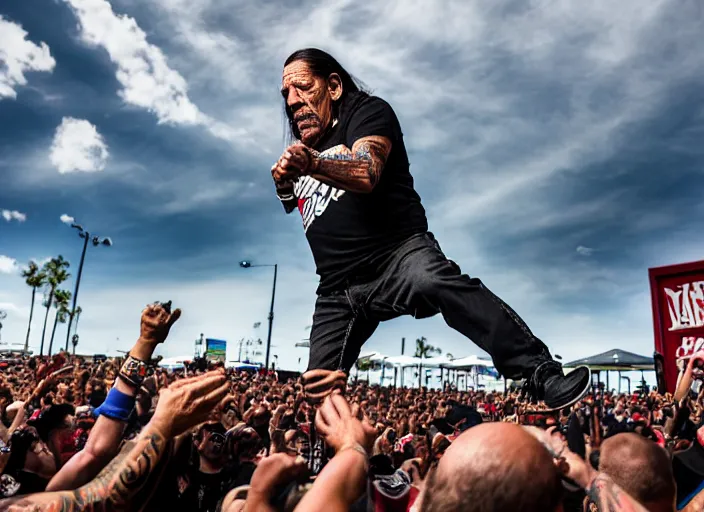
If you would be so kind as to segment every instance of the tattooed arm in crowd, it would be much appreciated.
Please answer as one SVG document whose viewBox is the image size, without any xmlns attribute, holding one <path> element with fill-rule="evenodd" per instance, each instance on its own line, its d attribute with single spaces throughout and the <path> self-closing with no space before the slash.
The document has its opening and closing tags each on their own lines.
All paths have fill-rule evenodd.
<svg viewBox="0 0 704 512">
<path fill-rule="evenodd" d="M 589 512 L 648 512 L 647 509 L 630 496 L 613 481 L 608 475 L 596 471 L 590 464 L 570 450 L 561 434 L 554 427 L 544 430 L 534 427 L 524 427 L 529 432 L 535 436 L 553 456 L 556 463 L 565 477 L 586 491 L 587 495 L 585 499 L 585 510 Z"/>
<path fill-rule="evenodd" d="M 16 512 L 34 511 L 69 512 L 125 509 L 138 492 L 142 489 L 160 460 L 170 448 L 173 438 L 207 419 L 212 410 L 227 393 L 228 387 L 223 371 L 215 371 L 196 377 L 178 381 L 161 392 L 159 403 L 152 419 L 142 432 L 124 459 L 116 459 L 94 480 L 74 491 L 46 492 L 0 501 L 0 509 Z"/>
<path fill-rule="evenodd" d="M 372 192 L 380 180 L 381 174 L 391 151 L 391 142 L 388 137 L 378 136 L 366 136 L 355 141 L 351 150 L 344 146 L 338 146 L 322 153 L 313 150 L 301 144 L 295 144 L 288 147 L 279 160 L 272 168 L 272 174 L 278 190 L 284 187 L 299 175 L 309 175 L 321 182 L 349 192 L 366 193 Z"/>
<path fill-rule="evenodd" d="M 54 491 L 75 489 L 93 479 L 111 460 L 118 452 L 122 436 L 126 423 L 100 414 L 90 433 L 85 447 L 67 462 L 48 484 L 46 491 Z M 164 342 L 171 327 L 180 316 L 181 312 L 178 308 L 171 313 L 170 308 L 157 303 L 151 305 L 144 309 L 141 316 L 140 337 L 128 354 L 142 361 L 149 361 L 158 344 Z M 124 382 L 121 378 L 117 378 L 114 385 L 117 390 L 128 396 L 136 396 L 138 390 Z"/>
<path fill-rule="evenodd" d="M 603 473 L 598 473 L 590 485 L 586 488 L 589 512 L 648 512 L 647 509 L 630 496 L 617 485 L 613 481 L 609 476 Z"/>
</svg>

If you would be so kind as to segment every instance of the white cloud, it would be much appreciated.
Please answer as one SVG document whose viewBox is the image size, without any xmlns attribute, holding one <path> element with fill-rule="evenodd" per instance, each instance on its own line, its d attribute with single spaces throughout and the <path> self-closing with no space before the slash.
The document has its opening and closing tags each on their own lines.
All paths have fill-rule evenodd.
<svg viewBox="0 0 704 512">
<path fill-rule="evenodd" d="M 62 214 L 60 217 L 61 222 L 69 225 L 75 221 L 75 219 L 67 214 Z"/>
<path fill-rule="evenodd" d="M 576 251 L 579 255 L 584 256 L 590 256 L 594 253 L 594 249 L 584 246 L 581 245 L 576 248 Z"/>
<path fill-rule="evenodd" d="M 0 98 L 17 98 L 16 87 L 27 85 L 26 72 L 36 71 L 51 72 L 54 68 L 56 63 L 50 52 L 49 47 L 43 42 L 38 45 L 26 39 L 28 33 L 19 25 L 0 16 L 0 64 Z"/>
<path fill-rule="evenodd" d="M 71 6 L 79 21 L 81 39 L 87 44 L 104 48 L 117 67 L 116 77 L 122 87 L 118 95 L 128 104 L 145 109 L 155 114 L 159 123 L 190 126 L 198 125 L 206 127 L 213 136 L 233 142 L 246 139 L 246 131 L 235 129 L 201 112 L 188 96 L 188 85 L 186 79 L 177 71 L 170 67 L 164 54 L 161 49 L 147 40 L 147 36 L 134 19 L 128 16 L 116 14 L 107 0 L 63 0 Z"/>
<path fill-rule="evenodd" d="M 353 3 L 349 0 L 298 3 L 254 2 L 247 0 L 155 0 L 153 28 L 181 50 L 179 67 L 192 85 L 201 84 L 206 101 L 230 117 L 230 125 L 247 127 L 263 147 L 280 148 L 280 117 L 277 113 L 276 83 L 285 57 L 295 49 L 314 45 L 330 51 L 355 75 L 392 104 L 401 119 L 418 184 L 445 187 L 428 209 L 435 222 L 466 228 L 505 215 L 504 224 L 519 232 L 527 222 L 533 227 L 543 225 L 543 216 L 551 216 L 550 223 L 564 225 L 570 219 L 554 216 L 553 202 L 538 196 L 568 172 L 579 172 L 612 154 L 623 129 L 649 117 L 668 96 L 673 84 L 696 80 L 704 63 L 704 52 L 683 52 L 680 59 L 663 59 L 659 36 L 678 49 L 700 44 L 696 9 L 674 15 L 666 0 L 650 1 L 645 9 L 639 0 L 621 1 L 615 9 L 607 0 L 590 2 L 587 7 L 566 2 L 535 2 L 525 9 L 516 9 L 510 1 L 498 1 L 488 10 L 482 1 L 443 0 L 429 8 L 424 2 L 401 0 Z M 249 101 L 232 106 L 232 94 L 246 94 Z M 442 166 L 445 179 L 437 181 L 433 169 Z M 352 12 L 362 22 L 351 25 L 348 20 Z M 527 206 L 535 212 L 531 215 L 522 214 Z"/>
<path fill-rule="evenodd" d="M 19 312 L 20 310 L 14 303 L 6 302 L 0 302 L 0 311 L 11 312 Z"/>
<path fill-rule="evenodd" d="M 5 255 L 0 255 L 0 273 L 9 274 L 16 272 L 18 269 L 17 261 L 15 259 Z"/>
<path fill-rule="evenodd" d="M 25 222 L 27 217 L 26 214 L 20 212 L 16 210 L 12 210 L 2 209 L 1 212 L 1 216 L 8 222 L 15 220 L 19 222 Z"/>
<path fill-rule="evenodd" d="M 56 130 L 50 153 L 50 160 L 61 174 L 78 171 L 85 172 L 92 172 L 104 170 L 108 156 L 107 146 L 102 136 L 89 121 L 68 117 L 64 117 Z"/>
</svg>

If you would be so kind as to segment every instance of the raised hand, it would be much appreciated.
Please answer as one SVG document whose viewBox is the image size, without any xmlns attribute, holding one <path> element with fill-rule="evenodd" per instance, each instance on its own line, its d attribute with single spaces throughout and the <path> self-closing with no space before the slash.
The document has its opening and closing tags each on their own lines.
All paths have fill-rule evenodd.
<svg viewBox="0 0 704 512">
<path fill-rule="evenodd" d="M 692 356 L 688 364 L 692 369 L 692 378 L 695 380 L 700 380 L 704 378 L 704 351 L 699 351 Z"/>
<path fill-rule="evenodd" d="M 195 377 L 178 381 L 168 387 L 161 390 L 157 407 L 151 422 L 166 438 L 174 437 L 207 420 L 210 414 L 228 393 L 229 387 L 223 371 L 218 370 Z"/>
<path fill-rule="evenodd" d="M 296 457 L 282 453 L 277 453 L 264 458 L 259 462 L 251 480 L 247 500 L 248 505 L 255 509 L 253 503 L 268 503 L 273 496 L 276 489 L 302 477 L 307 474 L 307 468 L 305 460 L 301 457 Z"/>
<path fill-rule="evenodd" d="M 303 374 L 301 378 L 303 383 L 304 391 L 308 399 L 313 402 L 321 401 L 332 392 L 337 389 L 342 390 L 346 389 L 347 378 L 347 374 L 340 370 L 335 371 L 320 369 L 310 370 Z"/>
<path fill-rule="evenodd" d="M 338 391 L 327 397 L 316 413 L 315 424 L 317 431 L 336 452 L 345 447 L 359 445 L 369 450 L 373 443 L 376 432 L 370 424 L 365 425 L 362 421 L 355 416 L 347 401 Z"/>
<path fill-rule="evenodd" d="M 164 304 L 155 303 L 148 306 L 142 311 L 140 333 L 140 342 L 152 345 L 156 345 L 165 341 L 173 324 L 181 317 L 181 309 L 176 309 L 171 312 L 171 301 Z"/>
</svg>

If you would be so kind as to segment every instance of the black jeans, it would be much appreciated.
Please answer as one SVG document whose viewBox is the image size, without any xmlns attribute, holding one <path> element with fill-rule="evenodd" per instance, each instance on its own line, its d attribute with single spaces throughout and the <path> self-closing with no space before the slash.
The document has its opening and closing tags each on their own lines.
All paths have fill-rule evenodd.
<svg viewBox="0 0 704 512">
<path fill-rule="evenodd" d="M 349 283 L 345 290 L 324 296 L 319 296 L 316 303 L 310 340 L 310 359 L 308 369 L 350 370 L 358 357 L 362 346 L 375 331 L 380 322 L 404 315 L 424 318 L 441 313 L 448 325 L 466 336 L 491 355 L 497 372 L 510 379 L 528 378 L 540 363 L 552 359 L 546 346 L 534 335 L 520 317 L 478 279 L 462 274 L 460 268 L 445 256 L 431 232 L 411 237 L 398 247 L 380 269 L 376 277 Z"/>
</svg>

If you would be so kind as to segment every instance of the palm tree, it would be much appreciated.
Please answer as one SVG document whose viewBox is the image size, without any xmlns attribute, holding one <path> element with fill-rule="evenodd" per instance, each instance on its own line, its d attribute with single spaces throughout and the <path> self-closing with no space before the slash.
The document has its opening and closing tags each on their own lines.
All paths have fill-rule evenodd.
<svg viewBox="0 0 704 512">
<path fill-rule="evenodd" d="M 358 379 L 358 375 L 359 371 L 367 371 L 367 382 L 369 382 L 369 373 L 373 366 L 372 362 L 368 359 L 358 359 L 355 364 L 356 368 L 356 372 L 355 381 L 359 380 Z"/>
<path fill-rule="evenodd" d="M 75 319 L 74 328 L 74 334 L 76 334 L 77 333 L 78 325 L 79 320 L 82 313 L 82 309 L 80 306 L 76 307 L 74 315 Z"/>
<path fill-rule="evenodd" d="M 74 334 L 71 339 L 73 350 L 73 355 L 75 356 L 76 347 L 79 341 L 79 338 L 77 334 L 78 324 L 82 310 L 82 309 L 79 305 L 75 310 Z"/>
<path fill-rule="evenodd" d="M 428 358 L 434 354 L 440 355 L 443 351 L 441 349 L 433 346 L 428 343 L 426 337 L 421 337 L 416 340 L 416 349 L 414 357 L 420 357 L 419 370 L 419 387 L 422 387 L 422 377 L 423 373 L 422 368 L 422 362 L 424 358 Z"/>
<path fill-rule="evenodd" d="M 52 352 L 53 343 L 58 322 L 59 323 L 65 323 L 70 314 L 69 305 L 72 293 L 65 290 L 57 289 L 54 294 L 53 306 L 57 310 L 55 316 L 48 352 L 48 355 L 51 356 Z"/>
<path fill-rule="evenodd" d="M 26 269 L 22 270 L 22 276 L 25 280 L 26 284 L 32 288 L 32 294 L 29 320 L 25 344 L 24 349 L 24 353 L 27 354 L 29 349 L 29 342 L 32 319 L 33 319 L 33 311 L 35 303 L 35 297 L 37 288 L 44 287 L 46 276 L 35 261 L 30 260 Z"/>
<path fill-rule="evenodd" d="M 57 258 L 53 258 L 44 265 L 42 271 L 46 276 L 45 284 L 48 292 L 46 299 L 43 304 L 46 309 L 45 317 L 40 348 L 40 356 L 43 355 L 44 344 L 49 311 L 54 299 L 55 292 L 59 285 L 66 281 L 70 275 L 66 270 L 71 264 L 60 255 Z"/>
</svg>

